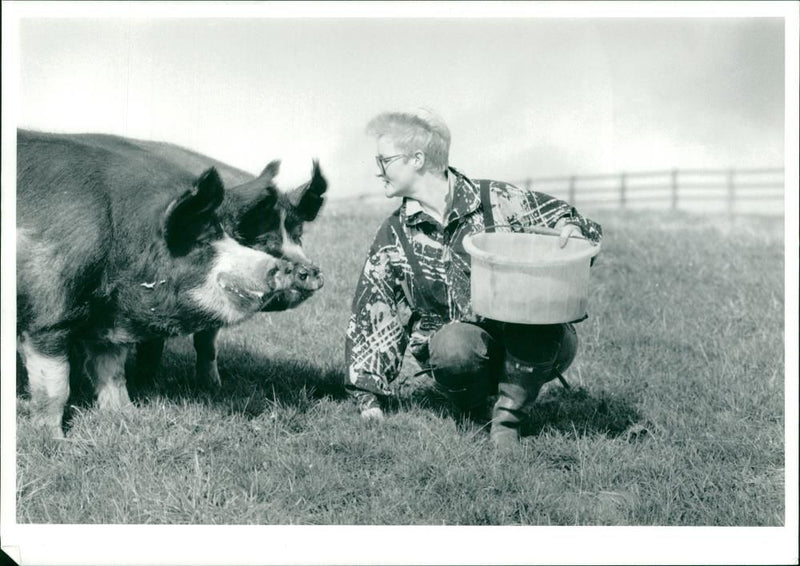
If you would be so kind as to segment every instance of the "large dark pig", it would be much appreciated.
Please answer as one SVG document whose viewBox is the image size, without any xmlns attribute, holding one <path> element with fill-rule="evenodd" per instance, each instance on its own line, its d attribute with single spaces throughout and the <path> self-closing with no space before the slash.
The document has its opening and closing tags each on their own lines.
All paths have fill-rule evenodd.
<svg viewBox="0 0 800 566">
<path fill-rule="evenodd" d="M 61 423 L 69 389 L 70 351 L 84 351 L 84 368 L 93 381 L 99 408 L 117 408 L 129 403 L 124 376 L 124 363 L 129 346 L 142 341 L 185 334 L 239 322 L 268 305 L 273 294 L 296 284 L 294 264 L 240 243 L 227 234 L 217 212 L 226 195 L 219 174 L 212 168 L 195 177 L 176 165 L 145 152 L 118 152 L 80 141 L 82 137 L 17 131 L 17 301 L 19 349 L 28 373 L 32 421 L 48 428 L 53 437 L 63 436 Z"/>
<path fill-rule="evenodd" d="M 125 155 L 135 152 L 167 161 L 196 175 L 213 166 L 219 173 L 226 187 L 226 196 L 217 214 L 225 230 L 242 244 L 290 261 L 296 264 L 294 285 L 271 293 L 261 311 L 280 311 L 293 308 L 307 299 L 324 284 L 322 273 L 307 257 L 302 246 L 303 223 L 316 219 L 324 200 L 327 183 L 315 160 L 309 181 L 286 193 L 278 190 L 274 182 L 280 167 L 279 161 L 270 162 L 261 174 L 257 177 L 214 159 L 173 144 L 102 134 L 81 134 L 77 136 L 82 143 Z M 207 387 L 218 388 L 221 384 L 218 370 L 216 340 L 220 326 L 211 326 L 193 334 L 196 356 L 195 382 Z M 129 385 L 139 389 L 146 389 L 151 386 L 164 349 L 164 339 L 155 339 L 140 343 L 137 347 L 136 363 L 129 376 Z"/>
<path fill-rule="evenodd" d="M 263 304 L 261 311 L 279 311 L 295 308 L 323 286 L 323 277 L 318 267 L 309 260 L 302 246 L 303 225 L 316 218 L 323 204 L 327 185 L 318 163 L 314 162 L 309 181 L 287 192 L 279 191 L 274 181 L 279 172 L 280 161 L 271 161 L 258 178 L 206 156 L 172 144 L 139 140 L 132 140 L 109 136 L 92 136 L 93 143 L 105 145 L 133 145 L 158 158 L 167 160 L 193 173 L 197 173 L 212 165 L 218 170 L 227 187 L 225 199 L 217 212 L 223 226 L 239 243 L 289 261 L 296 265 L 294 284 L 270 295 L 270 299 Z M 221 385 L 217 364 L 216 340 L 220 325 L 210 325 L 193 336 L 196 355 L 195 381 L 203 386 L 217 388 Z M 137 347 L 136 364 L 130 378 L 136 387 L 145 388 L 151 385 L 164 349 L 164 339 L 157 339 L 141 343 Z"/>
</svg>

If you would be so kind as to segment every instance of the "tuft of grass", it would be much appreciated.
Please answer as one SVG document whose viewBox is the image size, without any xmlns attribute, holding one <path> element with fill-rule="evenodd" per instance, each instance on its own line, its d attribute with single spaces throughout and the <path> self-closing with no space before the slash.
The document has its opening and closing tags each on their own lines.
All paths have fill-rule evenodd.
<svg viewBox="0 0 800 566">
<path fill-rule="evenodd" d="M 220 334 L 220 366 L 223 388 L 214 395 L 200 390 L 192 383 L 193 351 L 188 337 L 169 341 L 155 388 L 140 395 L 132 409 L 112 414 L 93 409 L 87 389 L 76 382 L 66 441 L 46 439 L 30 426 L 24 385 L 18 398 L 17 479 L 18 521 L 32 523 L 522 525 L 779 525 L 784 521 L 784 420 L 783 251 L 782 226 L 773 219 L 709 219 L 683 214 L 596 214 L 606 233 L 603 252 L 593 270 L 589 319 L 579 325 L 580 355 L 567 375 L 571 390 L 549 383 L 533 408 L 519 452 L 496 454 L 490 446 L 485 423 L 459 417 L 409 362 L 397 385 L 399 397 L 383 423 L 363 423 L 345 393 L 344 336 L 352 294 L 367 249 L 382 217 L 374 211 L 330 208 L 309 229 L 306 246 L 326 272 L 326 287 L 295 311 L 264 314 Z"/>
</svg>

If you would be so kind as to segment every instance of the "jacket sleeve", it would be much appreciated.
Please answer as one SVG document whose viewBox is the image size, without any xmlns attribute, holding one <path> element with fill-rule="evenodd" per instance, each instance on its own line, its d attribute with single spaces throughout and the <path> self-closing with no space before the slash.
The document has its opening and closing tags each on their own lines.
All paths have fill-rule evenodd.
<svg viewBox="0 0 800 566">
<path fill-rule="evenodd" d="M 602 241 L 602 227 L 597 223 L 583 216 L 570 204 L 547 194 L 530 190 L 525 190 L 503 183 L 493 183 L 493 190 L 497 201 L 495 205 L 504 216 L 509 224 L 517 231 L 529 231 L 532 226 L 543 226 L 554 228 L 560 219 L 566 218 L 568 223 L 577 225 L 585 237 L 596 243 Z"/>
<path fill-rule="evenodd" d="M 598 223 L 581 215 L 574 207 L 568 205 L 570 210 L 569 214 L 563 215 L 567 219 L 567 223 L 576 225 L 580 228 L 582 235 L 595 243 L 600 243 L 602 239 L 602 226 Z M 595 258 L 591 258 L 593 263 Z"/>
<path fill-rule="evenodd" d="M 377 395 L 391 395 L 390 383 L 397 377 L 409 339 L 408 324 L 410 309 L 404 297 L 398 277 L 402 257 L 396 244 L 387 237 L 385 229 L 381 228 L 365 262 L 357 285 L 346 333 L 345 353 L 348 379 L 345 387 L 356 397 L 360 410 L 365 409 L 377 403 Z"/>
</svg>

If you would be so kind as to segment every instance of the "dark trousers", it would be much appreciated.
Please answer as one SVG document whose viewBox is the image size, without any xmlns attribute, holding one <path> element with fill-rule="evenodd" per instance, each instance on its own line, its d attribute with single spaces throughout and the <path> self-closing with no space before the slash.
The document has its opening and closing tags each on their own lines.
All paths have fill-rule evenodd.
<svg viewBox="0 0 800 566">
<path fill-rule="evenodd" d="M 563 373 L 571 364 L 577 352 L 577 337 L 573 324 L 531 325 L 500 323 L 483 326 L 467 323 L 455 322 L 444 326 L 431 336 L 429 347 L 429 363 L 438 388 L 462 411 L 474 410 L 484 405 L 488 397 L 497 393 L 499 381 L 503 378 L 509 363 L 522 367 L 522 376 L 527 367 L 531 379 L 543 383 L 556 377 L 555 370 Z"/>
</svg>

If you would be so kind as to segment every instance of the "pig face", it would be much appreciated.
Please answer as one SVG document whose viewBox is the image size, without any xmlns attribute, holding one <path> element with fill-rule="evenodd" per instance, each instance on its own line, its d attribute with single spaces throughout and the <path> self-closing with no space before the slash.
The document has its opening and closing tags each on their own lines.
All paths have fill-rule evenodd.
<svg viewBox="0 0 800 566">
<path fill-rule="evenodd" d="M 309 261 L 302 247 L 303 223 L 315 219 L 322 205 L 327 184 L 316 161 L 310 181 L 287 193 L 280 192 L 273 182 L 279 170 L 279 161 L 273 161 L 264 170 L 260 176 L 227 190 L 224 198 L 216 213 L 224 231 L 234 238 L 214 244 L 218 249 L 224 246 L 243 246 L 255 253 L 265 253 L 280 264 L 275 274 L 274 290 L 261 296 L 251 285 L 242 284 L 242 277 L 235 279 L 227 275 L 219 275 L 222 279 L 221 290 L 215 287 L 213 274 L 207 278 L 206 284 L 195 289 L 194 296 L 208 310 L 224 302 L 215 300 L 215 294 L 227 292 L 229 298 L 246 310 L 258 305 L 260 311 L 283 311 L 299 305 L 323 286 L 323 279 L 319 269 Z M 194 333 L 194 343 L 197 354 L 196 371 L 196 382 L 215 388 L 222 384 L 217 367 L 216 340 L 217 324 L 211 322 L 204 331 Z M 141 387 L 151 382 L 163 348 L 163 341 L 153 340 L 139 346 L 134 380 Z M 234 182 L 242 177 L 236 172 L 226 171 L 223 165 L 222 173 Z M 215 257 L 236 257 L 232 253 L 227 255 L 218 250 Z M 220 273 L 227 274 L 230 270 L 219 267 Z M 182 230 L 174 233 L 178 236 L 189 232 Z M 190 237 L 190 246 L 198 247 Z"/>
<path fill-rule="evenodd" d="M 288 193 L 283 193 L 272 183 L 279 170 L 279 161 L 272 161 L 257 179 L 235 188 L 231 192 L 238 195 L 240 204 L 231 214 L 231 232 L 236 240 L 243 245 L 290 262 L 297 267 L 292 273 L 293 283 L 289 288 L 272 294 L 261 309 L 267 311 L 284 310 L 299 305 L 324 285 L 321 271 L 308 259 L 303 248 L 302 241 L 304 223 L 315 219 L 324 201 L 324 194 L 328 185 L 321 172 L 318 162 L 314 161 L 311 180 Z"/>
<path fill-rule="evenodd" d="M 171 203 L 164 214 L 162 226 L 163 237 L 170 256 L 170 285 L 164 285 L 164 293 L 171 293 L 189 303 L 189 310 L 200 311 L 205 320 L 233 324 L 262 309 L 275 293 L 294 288 L 299 278 L 308 279 L 304 271 L 302 275 L 290 261 L 272 255 L 261 249 L 241 244 L 225 232 L 217 211 L 224 199 L 224 188 L 216 170 L 212 168 L 202 174 L 193 187 Z M 192 287 L 184 294 L 181 287 Z M 156 304 L 164 305 L 164 301 L 155 299 Z M 156 275 L 155 286 L 159 283 Z"/>
</svg>

